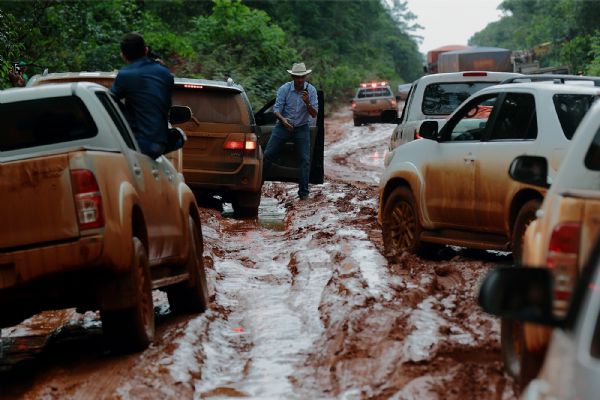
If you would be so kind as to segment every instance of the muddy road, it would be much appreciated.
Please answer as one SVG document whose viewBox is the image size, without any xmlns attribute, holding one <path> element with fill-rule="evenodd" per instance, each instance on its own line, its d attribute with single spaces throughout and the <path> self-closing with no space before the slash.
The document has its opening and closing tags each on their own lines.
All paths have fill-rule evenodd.
<svg viewBox="0 0 600 400">
<path fill-rule="evenodd" d="M 204 255 L 212 302 L 209 310 L 202 315 L 172 315 L 165 295 L 155 290 L 157 338 L 146 352 L 130 355 L 112 354 L 103 340 L 98 313 L 79 314 L 74 310 L 43 313 L 12 328 L 2 330 L 2 357 L 0 361 L 0 399 L 216 399 L 237 398 L 284 399 L 515 399 L 514 382 L 503 373 L 499 350 L 499 322 L 481 312 L 476 304 L 477 285 L 485 272 L 496 265 L 512 262 L 509 254 L 448 249 L 441 259 L 427 260 L 408 255 L 398 264 L 389 264 L 383 254 L 381 231 L 376 222 L 377 184 L 392 125 L 353 126 L 350 112 L 341 112 L 326 119 L 326 184 L 312 186 L 309 200 L 297 201 L 295 184 L 266 183 L 258 220 L 235 220 L 230 209 L 202 208 Z"/>
</svg>

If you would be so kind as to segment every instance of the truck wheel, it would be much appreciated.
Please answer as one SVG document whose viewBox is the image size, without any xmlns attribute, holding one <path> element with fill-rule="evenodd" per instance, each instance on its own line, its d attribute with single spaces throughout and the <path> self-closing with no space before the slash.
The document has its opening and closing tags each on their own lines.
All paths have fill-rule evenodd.
<svg viewBox="0 0 600 400">
<path fill-rule="evenodd" d="M 361 125 L 362 123 L 361 119 L 360 118 L 354 117 L 353 120 L 354 126 L 357 127 Z"/>
<path fill-rule="evenodd" d="M 133 236 L 133 258 L 131 268 L 126 280 L 129 289 L 128 293 L 134 297 L 134 305 L 130 308 L 114 310 L 101 310 L 101 319 L 104 333 L 111 342 L 115 349 L 127 352 L 131 352 L 144 350 L 152 342 L 155 332 L 155 325 L 152 292 L 147 253 L 141 240 Z"/>
<path fill-rule="evenodd" d="M 520 264 L 522 259 L 523 244 L 523 240 L 525 232 L 530 223 L 536 218 L 536 212 L 540 207 L 541 201 L 537 199 L 532 199 L 527 202 L 521 207 L 514 224 L 512 236 L 512 242 L 513 258 L 516 264 Z"/>
<path fill-rule="evenodd" d="M 170 287 L 166 290 L 171 310 L 174 312 L 187 312 L 200 313 L 205 311 L 209 302 L 208 293 L 208 289 L 203 261 L 203 242 L 201 233 L 192 217 L 188 216 L 191 240 L 187 265 L 187 269 L 189 276 L 189 281 L 179 283 Z"/>
<path fill-rule="evenodd" d="M 399 187 L 393 191 L 386 202 L 383 213 L 383 220 L 382 227 L 384 243 L 386 255 L 396 262 L 400 257 L 404 252 L 417 253 L 421 250 L 420 236 L 422 229 L 420 224 L 413 194 L 407 187 Z"/>
<path fill-rule="evenodd" d="M 257 217 L 261 198 L 261 189 L 257 192 L 237 192 L 233 194 L 232 205 L 234 211 L 234 215 L 236 218 L 253 217 Z"/>
<path fill-rule="evenodd" d="M 537 375 L 542 365 L 546 348 L 534 352 L 529 350 L 525 338 L 525 323 L 505 318 L 501 320 L 501 351 L 505 369 L 517 382 L 523 388 Z"/>
</svg>

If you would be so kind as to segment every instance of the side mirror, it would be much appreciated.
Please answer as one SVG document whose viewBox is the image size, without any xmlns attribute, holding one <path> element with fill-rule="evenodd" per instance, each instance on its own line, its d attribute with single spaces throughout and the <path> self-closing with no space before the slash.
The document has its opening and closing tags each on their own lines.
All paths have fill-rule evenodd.
<svg viewBox="0 0 600 400">
<path fill-rule="evenodd" d="M 438 121 L 432 120 L 427 120 L 422 122 L 419 128 L 419 133 L 418 131 L 419 136 L 426 139 L 437 140 L 438 132 Z"/>
<path fill-rule="evenodd" d="M 169 115 L 169 122 L 173 124 L 180 124 L 189 121 L 192 117 L 192 112 L 189 106 L 185 106 L 175 105 L 170 108 Z"/>
<path fill-rule="evenodd" d="M 562 322 L 553 316 L 553 278 L 551 272 L 546 268 L 504 267 L 496 267 L 489 272 L 480 286 L 478 301 L 483 310 L 490 314 L 501 317 L 538 323 L 551 326 L 560 326 Z"/>
<path fill-rule="evenodd" d="M 548 180 L 548 163 L 545 157 L 535 156 L 519 156 L 512 161 L 509 168 L 509 176 L 515 181 L 540 187 L 546 188 L 550 187 Z"/>
</svg>

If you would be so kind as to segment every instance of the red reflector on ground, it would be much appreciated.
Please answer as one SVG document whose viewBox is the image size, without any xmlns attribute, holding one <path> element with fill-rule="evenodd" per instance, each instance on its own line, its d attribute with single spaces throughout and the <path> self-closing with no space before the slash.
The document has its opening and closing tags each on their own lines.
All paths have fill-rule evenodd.
<svg viewBox="0 0 600 400">
<path fill-rule="evenodd" d="M 464 71 L 463 76 L 467 77 L 472 76 L 487 76 L 487 73 L 485 72 L 465 72 Z"/>
</svg>

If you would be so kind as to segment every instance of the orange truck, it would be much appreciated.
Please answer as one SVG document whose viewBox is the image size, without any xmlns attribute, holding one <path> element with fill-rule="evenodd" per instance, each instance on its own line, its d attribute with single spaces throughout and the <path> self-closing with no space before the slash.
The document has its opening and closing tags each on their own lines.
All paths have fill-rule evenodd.
<svg viewBox="0 0 600 400">
<path fill-rule="evenodd" d="M 451 45 L 432 50 L 427 53 L 427 73 L 445 73 L 450 72 L 473 71 L 513 72 L 513 65 L 511 59 L 512 52 L 506 49 L 491 47 L 469 47 L 457 45 Z"/>
</svg>

